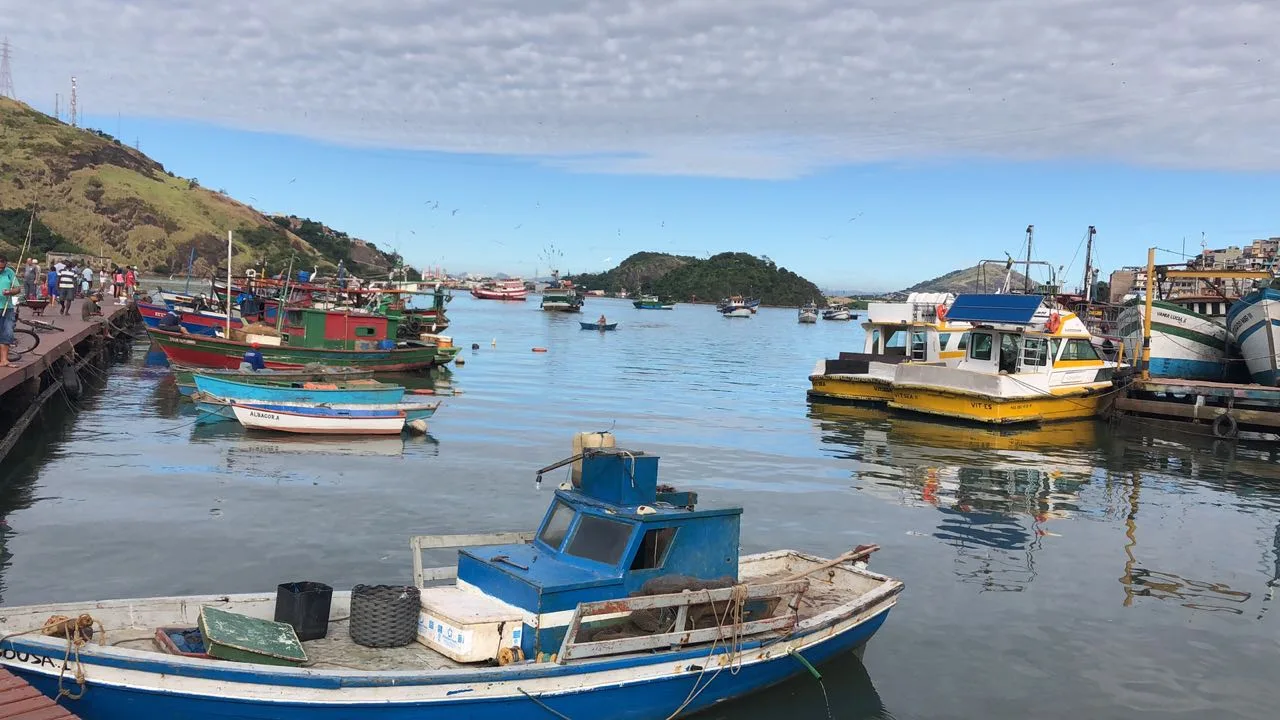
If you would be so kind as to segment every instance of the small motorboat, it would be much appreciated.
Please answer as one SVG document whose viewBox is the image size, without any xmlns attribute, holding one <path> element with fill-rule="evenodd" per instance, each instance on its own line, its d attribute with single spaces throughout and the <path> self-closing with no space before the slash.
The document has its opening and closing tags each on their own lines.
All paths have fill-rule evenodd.
<svg viewBox="0 0 1280 720">
<path fill-rule="evenodd" d="M 842 305 L 833 305 L 822 313 L 823 320 L 846 321 L 850 320 L 854 317 L 849 309 Z"/>
<path fill-rule="evenodd" d="M 745 306 L 730 306 L 721 311 L 723 316 L 727 318 L 750 318 L 753 313 L 752 309 Z"/>
<path fill-rule="evenodd" d="M 196 391 L 194 375 L 198 373 L 203 375 L 249 383 L 343 382 L 373 378 L 373 372 L 363 369 L 316 366 L 294 370 L 276 370 L 268 368 L 260 370 L 215 369 L 197 368 L 171 363 L 170 368 L 174 375 L 174 381 L 183 395 L 189 396 Z"/>
<path fill-rule="evenodd" d="M 237 402 L 270 403 L 285 401 L 312 403 L 345 403 L 349 404 L 396 403 L 401 401 L 406 391 L 405 386 L 384 383 L 374 380 L 356 380 L 341 382 L 273 382 L 269 381 L 245 382 L 227 377 L 209 375 L 199 372 L 192 376 L 198 391 L 211 396 L 230 399 Z"/>
<path fill-rule="evenodd" d="M 812 301 L 799 308 L 798 322 L 804 324 L 811 324 L 816 323 L 819 315 L 817 306 Z"/>
<path fill-rule="evenodd" d="M 271 403 L 271 407 L 275 407 L 303 412 L 311 410 L 359 411 L 404 412 L 407 422 L 430 419 L 441 405 L 440 401 L 421 400 L 392 403 L 366 404 L 356 403 L 323 403 L 283 401 Z M 233 409 L 234 401 L 205 394 L 197 391 L 190 396 L 197 409 L 206 419 L 217 418 L 229 420 L 238 420 Z"/>
<path fill-rule="evenodd" d="M 884 624 L 904 585 L 866 567 L 875 545 L 859 546 L 829 559 L 787 549 L 741 555 L 741 507 L 702 508 L 695 493 L 658 484 L 658 456 L 616 447 L 608 433 L 584 433 L 575 438 L 575 455 L 541 469 L 536 477 L 572 465 L 568 479 L 555 490 L 537 531 L 411 537 L 413 585 L 336 589 L 305 606 L 286 583 L 275 592 L 68 602 L 0 607 L 0 665 L 47 695 L 71 694 L 61 702 L 87 720 L 184 717 L 216 718 L 596 718 L 625 716 L 631 720 L 663 720 L 691 715 L 781 683 L 864 646 Z M 455 549 L 456 563 L 424 568 L 423 550 Z M 359 645 L 374 633 L 397 638 L 375 649 Z M 279 566 L 278 573 L 294 581 L 299 567 Z M 87 635 L 81 628 L 94 625 L 108 630 Z M 323 555 L 299 566 L 322 567 Z M 368 574 L 387 576 L 385 569 L 371 567 Z M 158 634 L 184 641 L 163 643 Z"/>
<path fill-rule="evenodd" d="M 237 420 L 246 428 L 305 434 L 346 435 L 390 435 L 402 433 L 408 418 L 404 410 L 375 410 L 337 409 L 318 407 L 307 407 L 267 404 L 243 404 L 233 401 L 232 410 Z"/>
<path fill-rule="evenodd" d="M 610 323 L 590 322 L 584 322 L 580 321 L 580 328 L 583 330 L 610 331 L 616 330 L 617 326 L 617 322 Z"/>
<path fill-rule="evenodd" d="M 665 301 L 654 295 L 641 295 L 639 299 L 633 301 L 633 306 L 637 309 L 650 309 L 673 310 L 675 306 L 675 302 Z"/>
</svg>

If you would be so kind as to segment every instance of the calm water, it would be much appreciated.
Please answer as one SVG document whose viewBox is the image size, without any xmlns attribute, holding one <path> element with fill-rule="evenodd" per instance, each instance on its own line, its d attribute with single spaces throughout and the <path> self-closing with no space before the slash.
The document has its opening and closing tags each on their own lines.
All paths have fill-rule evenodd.
<svg viewBox="0 0 1280 720">
<path fill-rule="evenodd" d="M 744 505 L 742 545 L 747 553 L 789 546 L 831 556 L 865 541 L 883 545 L 871 567 L 903 579 L 908 589 L 861 661 L 853 656 L 823 668 L 831 718 L 996 718 L 1275 717 L 1280 660 L 1280 620 L 1274 596 L 1280 573 L 1280 464 L 1268 450 L 1189 443 L 1167 432 L 1121 431 L 1090 422 L 1010 435 L 890 417 L 878 411 L 806 403 L 807 376 L 816 359 L 862 346 L 857 323 L 796 324 L 794 311 L 764 309 L 750 320 L 725 320 L 707 306 L 680 306 L 674 311 L 637 311 L 621 301 L 592 300 L 581 319 L 605 315 L 621 323 L 617 333 L 581 332 L 577 317 L 542 315 L 536 304 L 481 302 L 463 296 L 450 305 L 454 340 L 467 348 L 449 381 L 463 394 L 447 399 L 427 438 L 340 444 L 246 436 L 235 424 L 196 427 L 163 368 L 146 367 L 143 344 L 82 400 L 83 412 L 52 414 L 41 442 L 3 468 L 0 597 L 5 604 L 162 594 L 264 591 L 285 580 L 312 579 L 336 585 L 409 581 L 409 534 L 532 529 L 551 496 L 533 489 L 534 469 L 568 455 L 573 431 L 613 429 L 622 444 L 661 454 L 661 480 L 699 491 L 703 505 Z M 731 718 L 828 718 L 828 706 L 817 683 L 807 676 L 709 716 Z"/>
</svg>

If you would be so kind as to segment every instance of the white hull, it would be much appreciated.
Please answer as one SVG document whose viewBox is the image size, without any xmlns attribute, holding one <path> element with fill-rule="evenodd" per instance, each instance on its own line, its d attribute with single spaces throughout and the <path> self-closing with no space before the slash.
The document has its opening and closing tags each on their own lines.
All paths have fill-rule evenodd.
<svg viewBox="0 0 1280 720">
<path fill-rule="evenodd" d="M 827 320 L 846 321 L 851 319 L 851 313 L 846 310 L 845 310 L 824 314 L 823 318 Z"/>
<path fill-rule="evenodd" d="M 405 417 L 402 412 L 398 416 L 382 417 L 332 417 L 263 410 L 233 404 L 233 411 L 238 421 L 246 428 L 271 430 L 284 432 L 310 434 L 343 435 L 384 435 L 399 434 L 405 426 Z"/>
<path fill-rule="evenodd" d="M 799 317 L 799 322 L 803 324 L 812 324 L 817 322 L 818 317 L 816 313 L 802 313 Z"/>
<path fill-rule="evenodd" d="M 1176 306 L 1161 302 L 1153 305 L 1151 347 L 1151 375 L 1158 377 L 1171 377 L 1183 379 L 1222 380 L 1226 377 L 1226 349 L 1228 337 L 1227 328 L 1210 318 Z M 1124 307 L 1116 320 L 1124 342 L 1125 359 L 1135 362 L 1140 359 L 1143 337 L 1144 303 Z"/>
<path fill-rule="evenodd" d="M 1233 339 L 1239 346 L 1247 368 L 1254 382 L 1270 386 L 1280 385 L 1280 291 L 1266 290 L 1248 295 L 1231 308 L 1228 317 L 1228 329 Z"/>
<path fill-rule="evenodd" d="M 747 318 L 751 317 L 752 313 L 750 309 L 743 307 L 733 309 L 723 312 L 724 317 L 729 318 Z"/>
</svg>

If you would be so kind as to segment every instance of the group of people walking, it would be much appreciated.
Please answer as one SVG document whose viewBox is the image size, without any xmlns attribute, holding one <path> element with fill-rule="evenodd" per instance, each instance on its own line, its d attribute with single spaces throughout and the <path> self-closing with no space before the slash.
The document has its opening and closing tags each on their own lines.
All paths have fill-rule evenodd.
<svg viewBox="0 0 1280 720">
<path fill-rule="evenodd" d="M 112 266 L 109 272 L 105 265 L 96 272 L 88 263 L 82 267 L 76 264 L 57 263 L 47 272 L 42 285 L 39 264 L 32 257 L 24 270 L 23 283 L 23 294 L 32 301 L 44 297 L 57 300 L 61 315 L 69 314 L 70 304 L 76 297 L 87 297 L 92 294 L 96 283 L 100 294 L 104 297 L 110 296 L 117 299 L 118 304 L 124 304 L 133 293 L 137 283 L 136 269 L 129 267 Z"/>
</svg>

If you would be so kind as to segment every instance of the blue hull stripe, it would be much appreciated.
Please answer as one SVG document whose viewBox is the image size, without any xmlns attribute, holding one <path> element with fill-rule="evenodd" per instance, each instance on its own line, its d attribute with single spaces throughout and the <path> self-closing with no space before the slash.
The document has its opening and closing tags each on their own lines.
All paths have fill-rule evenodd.
<svg viewBox="0 0 1280 720">
<path fill-rule="evenodd" d="M 1273 369 L 1252 374 L 1252 379 L 1258 384 L 1268 386 L 1275 386 L 1280 385 L 1280 370 Z"/>
<path fill-rule="evenodd" d="M 1245 329 L 1239 333 L 1236 340 L 1237 344 L 1242 344 L 1246 339 L 1259 330 L 1268 324 L 1263 320 L 1261 320 Z M 1270 324 L 1272 327 L 1280 326 L 1280 319 L 1271 319 Z"/>
<path fill-rule="evenodd" d="M 1248 294 L 1239 301 L 1233 304 L 1229 310 L 1227 316 L 1227 324 L 1230 325 L 1238 314 L 1245 311 L 1249 308 L 1263 300 L 1271 300 L 1280 301 L 1280 291 L 1270 288 L 1257 290 Z"/>
<path fill-rule="evenodd" d="M 216 329 L 209 327 L 192 323 L 182 322 L 180 325 L 193 335 L 199 335 L 209 337 L 216 337 Z M 144 322 L 148 327 L 159 328 L 160 318 L 144 317 Z"/>
<path fill-rule="evenodd" d="M 1220 361 L 1159 358 L 1153 357 L 1150 362 L 1150 373 L 1153 377 L 1204 380 L 1220 380 L 1225 377 L 1227 364 Z"/>
<path fill-rule="evenodd" d="M 147 691 L 93 684 L 93 664 L 85 663 L 90 682 L 83 698 L 66 705 L 86 720 L 133 720 L 137 718 L 217 717 L 221 720 L 328 720 L 369 718 L 373 720 L 503 720 L 551 715 L 527 697 L 469 698 L 463 692 L 447 700 L 364 704 L 340 703 L 309 703 L 254 701 Z M 539 698 L 541 703 L 574 720 L 605 718 L 631 720 L 663 720 L 687 698 L 699 675 L 693 674 L 605 686 Z M 570 665 L 543 663 L 516 671 L 434 674 L 435 682 L 482 682 L 509 681 L 514 693 L 522 677 L 581 675 L 587 680 L 592 671 L 683 662 L 709 666 L 702 683 L 711 678 L 716 666 L 705 649 L 619 660 Z M 768 660 L 742 666 L 738 673 L 720 672 L 681 714 L 690 714 L 720 702 L 755 692 L 805 672 L 800 662 L 784 653 Z M 863 645 L 878 629 L 888 614 L 888 610 L 842 633 L 804 648 L 802 656 L 815 665 Z M 7 666 L 49 697 L 57 694 L 57 678 L 11 665 Z M 219 668 L 205 675 L 269 683 L 280 678 L 274 673 Z M 350 686 L 351 677 L 319 676 L 290 678 L 305 681 L 287 684 L 332 687 Z M 388 685 L 396 674 L 388 674 L 368 685 Z M 138 667 L 144 663 L 112 662 L 127 667 Z M 405 685 L 397 676 L 395 686 Z"/>
</svg>

